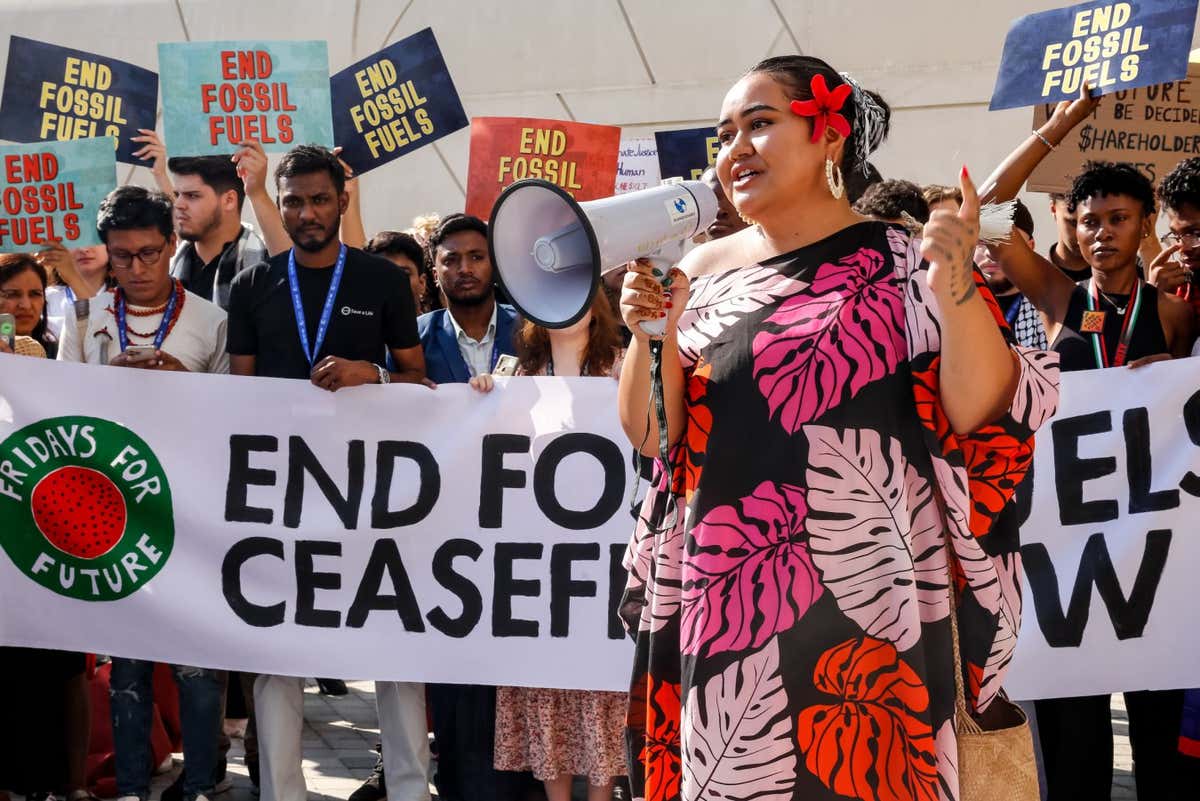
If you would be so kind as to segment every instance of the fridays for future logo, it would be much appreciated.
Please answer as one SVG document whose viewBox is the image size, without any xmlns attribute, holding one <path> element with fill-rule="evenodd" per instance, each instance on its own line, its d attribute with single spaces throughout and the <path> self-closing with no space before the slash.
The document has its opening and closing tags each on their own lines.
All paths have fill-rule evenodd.
<svg viewBox="0 0 1200 801">
<path fill-rule="evenodd" d="M 170 490 L 164 471 L 148 445 L 131 431 L 110 421 L 90 417 L 68 416 L 44 419 L 12 434 L 0 445 L 0 545 L 18 569 L 35 582 L 60 595 L 84 601 L 109 601 L 123 599 L 151 581 L 167 562 L 173 546 L 174 524 Z"/>
</svg>

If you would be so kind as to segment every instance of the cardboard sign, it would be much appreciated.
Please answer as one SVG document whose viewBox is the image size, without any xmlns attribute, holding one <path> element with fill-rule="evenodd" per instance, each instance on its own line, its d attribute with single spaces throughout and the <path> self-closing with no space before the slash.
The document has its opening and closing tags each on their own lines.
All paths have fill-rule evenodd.
<svg viewBox="0 0 1200 801">
<path fill-rule="evenodd" d="M 1197 0 L 1137 0 L 1133 2 L 1089 2 L 1017 18 L 1006 37 L 1000 68 L 989 108 L 993 110 L 1056 102 L 1076 98 L 1084 82 L 1099 94 L 1174 81 L 1185 76 L 1197 9 Z"/>
<path fill-rule="evenodd" d="M 154 129 L 156 125 L 158 77 L 154 72 L 116 59 L 15 36 L 10 36 L 7 66 L 0 109 L 0 138 L 15 142 L 64 141 L 100 137 L 115 137 L 117 144 L 116 157 L 119 161 L 136 164 L 147 163 L 131 155 L 143 145 L 131 141 L 139 128 Z"/>
<path fill-rule="evenodd" d="M 359 175 L 469 125 L 468 120 L 432 30 L 427 28 L 343 70 L 330 78 L 335 142 L 343 148 L 341 156 Z"/>
<path fill-rule="evenodd" d="M 1133 163 L 1155 184 L 1182 160 L 1200 155 L 1200 64 L 1194 62 L 1185 80 L 1117 92 L 1105 99 L 1088 120 L 1076 127 L 1036 168 L 1029 179 L 1027 189 L 1034 192 L 1065 193 L 1069 188 L 1073 178 L 1088 160 L 1124 161 Z M 1034 111 L 1033 128 L 1037 129 L 1045 123 L 1053 109 L 1052 105 L 1038 105 Z"/>
<path fill-rule="evenodd" d="M 290 41 L 278 42 L 246 41 L 238 42 L 168 43 L 158 44 L 162 86 L 164 137 L 168 151 L 172 156 L 225 154 L 234 151 L 241 141 L 257 139 L 267 152 L 283 152 L 298 144 L 333 145 L 327 48 L 325 41 Z"/>
<path fill-rule="evenodd" d="M 653 137 L 634 137 L 621 140 L 614 193 L 618 195 L 654 187 L 660 184 L 660 174 L 655 141 Z"/>
<path fill-rule="evenodd" d="M 720 146 L 714 127 L 705 126 L 697 128 L 655 133 L 661 174 L 665 177 L 680 177 L 686 180 L 699 180 L 704 171 L 715 163 Z"/>
<path fill-rule="evenodd" d="M 517 181 L 528 178 L 542 179 L 562 187 L 577 200 L 584 201 L 612 196 L 615 181 L 620 141 L 620 128 L 559 120 L 493 117 L 472 119 L 466 206 L 466 213 L 485 219 L 489 217 L 494 202 L 504 188 Z"/>
<path fill-rule="evenodd" d="M 0 252 L 9 253 L 38 251 L 48 241 L 59 238 L 68 249 L 101 244 L 95 227 L 100 202 L 116 185 L 115 141 L 111 138 L 104 137 L 63 142 L 45 142 L 0 147 L 0 166 L 5 184 L 0 196 Z"/>
</svg>

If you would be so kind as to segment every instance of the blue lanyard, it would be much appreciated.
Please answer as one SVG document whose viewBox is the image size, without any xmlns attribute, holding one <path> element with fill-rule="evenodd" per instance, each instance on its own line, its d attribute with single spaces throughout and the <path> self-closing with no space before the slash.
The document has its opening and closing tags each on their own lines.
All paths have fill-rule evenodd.
<svg viewBox="0 0 1200 801">
<path fill-rule="evenodd" d="M 65 294 L 66 298 L 69 303 L 73 304 L 76 300 L 75 294 L 70 286 L 65 286 Z"/>
<path fill-rule="evenodd" d="M 1017 299 L 1005 315 L 1007 323 L 1010 329 L 1014 327 L 1017 318 L 1023 301 L 1022 297 L 1018 295 Z"/>
<path fill-rule="evenodd" d="M 173 319 L 178 297 L 178 284 L 173 280 L 171 294 L 163 313 L 162 318 L 154 339 L 154 346 L 156 350 L 160 349 Z M 124 294 L 120 293 L 116 301 L 116 316 L 118 339 L 121 352 L 124 353 L 128 346 L 128 340 L 126 324 L 126 304 Z"/>
<path fill-rule="evenodd" d="M 337 294 L 344 271 L 347 249 L 343 243 L 340 248 L 338 257 L 317 328 L 315 339 L 310 348 L 303 305 L 297 278 L 294 248 L 289 252 L 288 271 L 288 280 L 292 298 L 294 313 L 303 352 L 311 368 L 314 366 L 316 357 L 321 350 L 331 318 Z"/>
</svg>

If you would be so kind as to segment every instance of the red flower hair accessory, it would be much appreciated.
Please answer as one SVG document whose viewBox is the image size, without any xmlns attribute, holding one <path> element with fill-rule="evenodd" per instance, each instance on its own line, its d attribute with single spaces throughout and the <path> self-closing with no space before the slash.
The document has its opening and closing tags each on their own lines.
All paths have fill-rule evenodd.
<svg viewBox="0 0 1200 801">
<path fill-rule="evenodd" d="M 817 142 L 823 133 L 827 125 L 842 134 L 843 137 L 849 137 L 851 130 L 850 124 L 840 112 L 852 91 L 852 87 L 846 82 L 829 91 L 823 74 L 815 74 L 811 80 L 811 91 L 814 98 L 805 101 L 793 100 L 790 104 L 791 111 L 800 116 L 813 117 L 813 131 L 811 142 Z"/>
</svg>

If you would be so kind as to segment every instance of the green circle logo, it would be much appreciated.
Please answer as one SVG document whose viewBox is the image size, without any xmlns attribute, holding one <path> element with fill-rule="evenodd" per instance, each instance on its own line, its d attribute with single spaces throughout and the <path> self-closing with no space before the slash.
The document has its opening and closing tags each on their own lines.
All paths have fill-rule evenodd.
<svg viewBox="0 0 1200 801">
<path fill-rule="evenodd" d="M 23 428 L 0 443 L 0 544 L 17 568 L 38 584 L 61 595 L 83 601 L 109 601 L 124 598 L 150 582 L 168 561 L 174 541 L 174 524 L 170 489 L 163 468 L 147 444 L 131 431 L 108 420 L 78 416 L 49 418 Z"/>
</svg>

